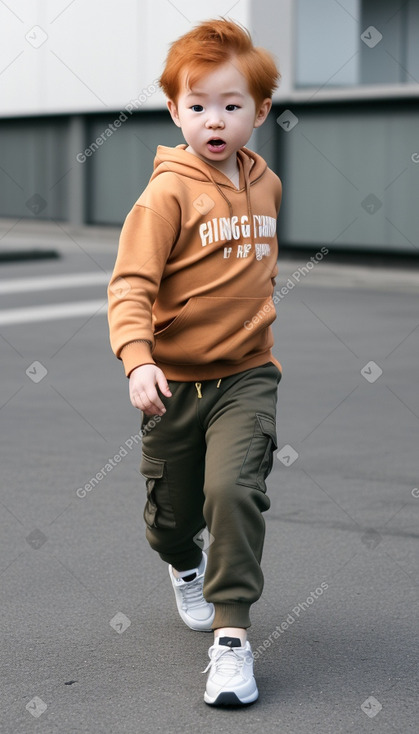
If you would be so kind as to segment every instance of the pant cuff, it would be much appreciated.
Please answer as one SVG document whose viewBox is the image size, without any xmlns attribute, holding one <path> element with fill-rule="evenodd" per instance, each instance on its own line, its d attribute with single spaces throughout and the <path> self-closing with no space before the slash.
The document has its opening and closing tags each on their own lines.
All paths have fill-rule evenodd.
<svg viewBox="0 0 419 734">
<path fill-rule="evenodd" d="M 250 615 L 249 617 L 250 604 L 233 602 L 234 603 L 214 603 L 215 614 L 212 629 L 224 627 L 234 627 L 247 628 L 251 626 Z"/>
<path fill-rule="evenodd" d="M 184 571 L 192 569 L 198 567 L 201 562 L 202 558 L 202 551 L 198 546 L 196 552 L 192 553 L 184 554 L 180 554 L 175 556 L 171 555 L 170 556 L 163 553 L 159 553 L 161 559 L 167 563 L 172 565 L 177 571 Z"/>
</svg>

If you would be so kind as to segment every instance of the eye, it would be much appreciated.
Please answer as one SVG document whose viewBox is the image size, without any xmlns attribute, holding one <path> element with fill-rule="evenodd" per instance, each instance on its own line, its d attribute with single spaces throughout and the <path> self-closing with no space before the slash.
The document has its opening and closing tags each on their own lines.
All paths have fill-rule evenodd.
<svg viewBox="0 0 419 734">
<path fill-rule="evenodd" d="M 203 110 L 203 106 L 198 104 L 194 104 L 196 105 L 192 105 L 190 109 L 194 111 L 195 112 L 202 112 Z"/>
<path fill-rule="evenodd" d="M 239 109 L 239 106 L 234 104 L 230 104 L 226 106 L 226 110 L 229 111 L 233 111 L 235 109 Z"/>
</svg>

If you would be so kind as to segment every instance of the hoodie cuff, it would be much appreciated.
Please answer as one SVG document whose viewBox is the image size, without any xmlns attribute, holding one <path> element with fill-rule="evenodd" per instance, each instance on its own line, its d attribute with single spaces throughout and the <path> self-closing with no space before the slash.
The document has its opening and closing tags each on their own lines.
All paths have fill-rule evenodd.
<svg viewBox="0 0 419 734">
<path fill-rule="evenodd" d="M 121 351 L 120 356 L 123 363 L 126 376 L 129 377 L 130 373 L 137 367 L 147 364 L 155 364 L 155 363 L 151 355 L 151 349 L 148 342 L 141 342 L 133 341 L 125 345 Z"/>
</svg>

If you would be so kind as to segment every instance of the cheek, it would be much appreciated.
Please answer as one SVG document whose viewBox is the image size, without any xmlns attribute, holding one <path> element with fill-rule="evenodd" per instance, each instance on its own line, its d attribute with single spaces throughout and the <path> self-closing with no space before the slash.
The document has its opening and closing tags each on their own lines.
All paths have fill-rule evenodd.
<svg viewBox="0 0 419 734">
<path fill-rule="evenodd" d="M 253 123 L 254 117 L 250 114 L 245 114 L 240 117 L 241 118 L 236 118 L 235 122 L 236 124 L 237 129 L 241 128 L 244 129 L 248 128 L 248 127 L 253 125 Z"/>
<path fill-rule="evenodd" d="M 188 121 L 187 127 L 190 132 L 192 133 L 200 131 L 203 125 L 202 120 L 198 118 L 194 118 L 194 119 Z"/>
<path fill-rule="evenodd" d="M 249 135 L 249 131 L 251 132 L 253 129 L 253 118 L 249 117 L 243 118 L 235 124 L 235 131 L 238 136 L 244 136 Z"/>
</svg>

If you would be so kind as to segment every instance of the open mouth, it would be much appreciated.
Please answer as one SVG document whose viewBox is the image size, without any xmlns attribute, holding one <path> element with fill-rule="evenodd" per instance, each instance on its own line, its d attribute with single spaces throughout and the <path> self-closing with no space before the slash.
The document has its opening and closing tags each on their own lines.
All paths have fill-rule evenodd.
<svg viewBox="0 0 419 734">
<path fill-rule="evenodd" d="M 209 140 L 207 144 L 207 146 L 211 152 L 221 152 L 226 146 L 226 142 L 219 138 L 214 138 L 210 140 Z"/>
</svg>

